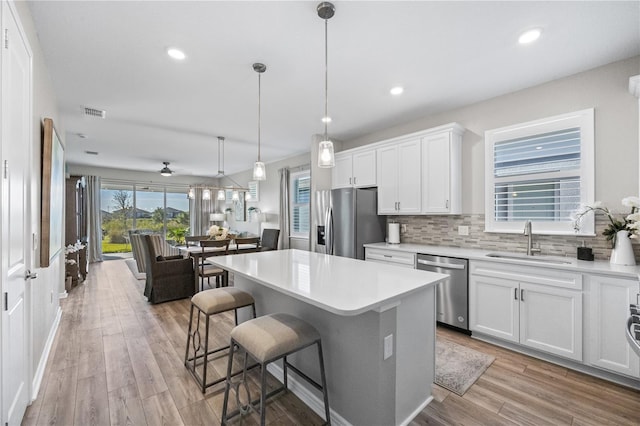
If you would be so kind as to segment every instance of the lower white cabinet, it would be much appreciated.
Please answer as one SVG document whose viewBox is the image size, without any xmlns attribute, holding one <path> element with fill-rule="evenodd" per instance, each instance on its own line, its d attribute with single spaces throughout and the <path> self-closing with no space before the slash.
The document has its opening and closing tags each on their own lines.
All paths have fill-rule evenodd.
<svg viewBox="0 0 640 426">
<path fill-rule="evenodd" d="M 479 262 L 471 261 L 469 284 L 470 316 L 470 330 L 549 353 L 582 362 L 582 283 L 580 274 L 564 273 L 555 273 L 535 268 L 504 265 L 495 263 Z"/>
<path fill-rule="evenodd" d="M 636 302 L 639 289 L 639 284 L 637 280 L 598 275 L 588 275 L 586 285 L 586 332 L 587 342 L 585 354 L 587 364 L 637 378 L 640 377 L 640 359 L 631 348 L 625 338 L 625 332 L 626 322 L 629 315 L 629 305 Z"/>
<path fill-rule="evenodd" d="M 401 267 L 415 269 L 416 265 L 416 253 L 404 252 L 394 250 L 374 249 L 365 247 L 365 261 L 368 261 L 388 264 Z"/>
</svg>

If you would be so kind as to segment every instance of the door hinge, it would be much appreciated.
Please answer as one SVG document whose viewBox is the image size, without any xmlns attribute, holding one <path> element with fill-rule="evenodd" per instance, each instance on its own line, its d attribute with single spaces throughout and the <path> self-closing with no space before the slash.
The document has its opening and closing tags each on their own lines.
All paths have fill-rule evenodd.
<svg viewBox="0 0 640 426">
<path fill-rule="evenodd" d="M 4 295 L 4 310 L 7 311 L 8 309 L 8 292 L 5 292 Z"/>
<path fill-rule="evenodd" d="M 5 29 L 4 32 L 4 45 L 5 49 L 8 49 L 8 29 Z"/>
<path fill-rule="evenodd" d="M 7 179 L 8 177 L 8 160 L 4 160 L 3 171 L 3 175 L 4 179 Z"/>
</svg>

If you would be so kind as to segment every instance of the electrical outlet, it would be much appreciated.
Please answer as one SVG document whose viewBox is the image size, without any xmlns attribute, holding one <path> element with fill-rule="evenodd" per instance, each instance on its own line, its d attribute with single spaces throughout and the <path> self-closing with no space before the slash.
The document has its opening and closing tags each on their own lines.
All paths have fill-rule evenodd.
<svg viewBox="0 0 640 426">
<path fill-rule="evenodd" d="M 468 236 L 469 234 L 469 226 L 459 226 L 458 229 L 458 234 L 461 236 Z"/>
<path fill-rule="evenodd" d="M 407 231 L 407 225 L 405 224 L 401 224 L 401 231 L 402 233 L 406 233 Z"/>
<path fill-rule="evenodd" d="M 393 334 L 390 334 L 384 338 L 383 357 L 384 361 L 385 360 L 389 358 L 393 355 Z"/>
</svg>

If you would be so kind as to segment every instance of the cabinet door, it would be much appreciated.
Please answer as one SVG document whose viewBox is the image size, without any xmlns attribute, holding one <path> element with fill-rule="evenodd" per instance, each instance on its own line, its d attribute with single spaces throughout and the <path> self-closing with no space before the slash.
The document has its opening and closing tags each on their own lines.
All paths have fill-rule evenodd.
<svg viewBox="0 0 640 426">
<path fill-rule="evenodd" d="M 422 142 L 422 171 L 423 175 L 422 179 L 422 213 L 449 213 L 451 205 L 450 171 L 450 132 L 425 137 Z"/>
<path fill-rule="evenodd" d="M 370 151 L 354 153 L 353 156 L 353 173 L 354 185 L 357 187 L 367 187 L 376 185 L 376 153 L 374 149 Z"/>
<path fill-rule="evenodd" d="M 506 279 L 470 275 L 469 288 L 469 302 L 470 330 L 518 343 L 519 341 L 519 328 L 518 324 L 519 310 L 519 293 L 518 284 Z"/>
<path fill-rule="evenodd" d="M 582 292 L 579 291 L 527 283 L 520 283 L 520 344 L 578 361 L 582 361 Z"/>
<path fill-rule="evenodd" d="M 398 144 L 398 163 L 397 167 L 398 171 L 398 200 L 399 213 L 410 214 L 420 213 L 421 209 L 421 139 L 417 139 Z"/>
<path fill-rule="evenodd" d="M 377 149 L 377 165 L 378 199 L 378 214 L 398 214 L 397 208 L 398 166 L 398 145 L 391 145 Z"/>
<path fill-rule="evenodd" d="M 640 377 L 640 359 L 633 351 L 626 340 L 625 333 L 626 322 L 629 315 L 629 304 L 635 303 L 639 287 L 638 281 L 594 275 L 589 277 L 588 306 L 589 311 L 586 317 L 587 339 L 585 355 L 589 364 L 619 373 L 635 377 Z"/>
<path fill-rule="evenodd" d="M 349 187 L 353 186 L 352 181 L 353 172 L 352 169 L 352 155 L 342 155 L 336 154 L 335 159 L 335 165 L 332 170 L 332 188 L 342 188 Z"/>
</svg>

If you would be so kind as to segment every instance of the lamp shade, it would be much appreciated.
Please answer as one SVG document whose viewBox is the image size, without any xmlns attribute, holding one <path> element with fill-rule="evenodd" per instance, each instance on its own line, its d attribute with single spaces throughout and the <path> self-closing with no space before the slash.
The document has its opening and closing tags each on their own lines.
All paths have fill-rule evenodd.
<svg viewBox="0 0 640 426">
<path fill-rule="evenodd" d="M 335 166 L 335 160 L 333 143 L 329 140 L 324 140 L 319 143 L 318 160 L 318 167 L 323 168 L 330 168 Z"/>
<path fill-rule="evenodd" d="M 216 222 L 223 221 L 226 219 L 226 215 L 223 213 L 211 213 L 210 216 L 210 221 L 212 222 Z"/>
<path fill-rule="evenodd" d="M 223 189 L 219 189 L 217 195 L 217 199 L 220 200 L 224 200 L 226 199 L 226 195 L 224 190 Z"/>
<path fill-rule="evenodd" d="M 204 189 L 202 195 L 202 199 L 205 200 L 210 200 L 211 198 L 211 191 L 208 189 Z"/>
<path fill-rule="evenodd" d="M 254 165 L 253 174 L 253 179 L 258 181 L 262 181 L 266 179 L 266 172 L 265 165 L 264 163 L 260 161 L 256 161 Z"/>
</svg>

